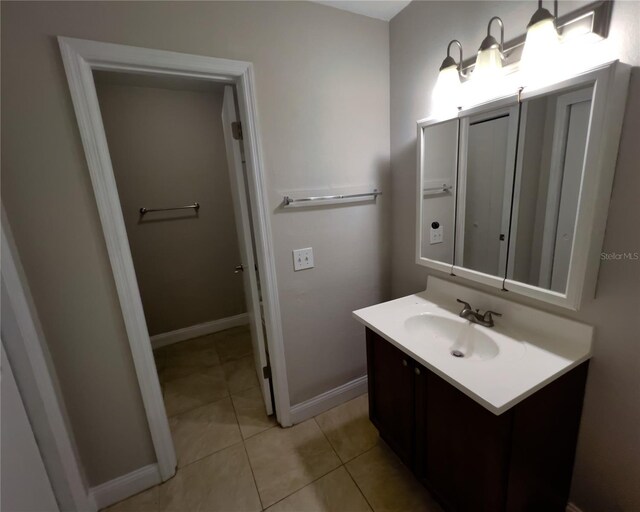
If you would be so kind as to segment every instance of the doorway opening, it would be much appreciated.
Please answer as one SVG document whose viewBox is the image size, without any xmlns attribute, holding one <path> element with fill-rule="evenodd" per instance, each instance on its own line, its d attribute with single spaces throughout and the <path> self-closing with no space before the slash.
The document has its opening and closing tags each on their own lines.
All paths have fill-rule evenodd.
<svg viewBox="0 0 640 512">
<path fill-rule="evenodd" d="M 179 77 L 162 77 L 107 71 L 94 71 L 93 75 L 138 284 L 179 467 L 184 466 L 243 437 L 272 426 L 274 409 L 266 344 L 252 224 L 234 86 L 207 80 Z"/>
<path fill-rule="evenodd" d="M 58 37 L 84 148 L 139 385 L 157 458 L 157 479 L 164 481 L 174 475 L 178 462 L 153 353 L 145 311 L 152 308 L 143 304 L 137 271 L 159 259 L 149 257 L 144 245 L 139 259 L 144 267 L 134 265 L 134 244 L 130 243 L 128 228 L 147 228 L 148 234 L 170 225 L 184 228 L 175 230 L 178 238 L 187 236 L 187 222 L 205 220 L 206 209 L 215 207 L 195 198 L 178 197 L 181 183 L 165 180 L 162 189 L 173 193 L 170 197 L 150 196 L 144 200 L 163 201 L 127 206 L 114 169 L 117 158 L 111 154 L 97 90 L 96 76 L 106 72 L 106 80 L 119 74 L 141 85 L 145 80 L 162 79 L 165 90 L 180 91 L 188 79 L 192 88 L 218 89 L 222 95 L 220 106 L 211 110 L 211 123 L 220 123 L 223 135 L 232 210 L 218 215 L 226 220 L 226 232 L 233 231 L 233 218 L 236 226 L 234 270 L 238 271 L 245 300 L 245 313 L 226 312 L 226 326 L 236 330 L 223 334 L 202 332 L 220 317 L 183 328 L 170 322 L 159 312 L 154 318 L 153 329 L 161 331 L 174 325 L 174 330 L 156 333 L 154 340 L 159 349 L 173 346 L 172 341 L 189 344 L 193 347 L 208 342 L 187 340 L 202 335 L 245 339 L 237 344 L 246 348 L 251 339 L 251 356 L 264 413 L 273 412 L 282 426 L 291 425 L 290 411 L 270 221 L 270 215 L 258 129 L 252 63 L 68 38 Z M 162 148 L 143 138 L 132 147 L 132 137 L 122 137 L 123 153 L 130 156 L 146 144 L 151 146 L 150 154 L 158 160 Z M 191 255 L 183 240 L 179 239 L 157 252 Z M 170 126 L 177 140 L 188 143 L 187 126 L 184 122 Z M 167 280 L 172 273 L 188 272 L 189 262 L 170 266 L 160 273 Z M 217 341 L 203 358 L 210 363 L 224 351 L 223 342 Z M 180 169 L 185 169 L 197 151 L 176 156 Z M 192 320 L 208 308 L 186 307 L 185 317 Z M 163 301 L 162 294 L 144 292 L 151 301 Z M 126 221 L 132 207 L 139 218 L 133 223 Z M 160 164 L 147 167 L 141 175 L 152 175 Z M 157 354 L 160 368 L 166 359 L 161 352 Z M 128 122 L 135 122 L 128 110 L 123 109 Z M 178 361 L 191 357 L 185 353 L 176 355 Z M 169 220 L 164 216 L 177 214 L 178 219 Z M 145 186 L 138 183 L 137 190 L 145 191 Z M 185 370 L 173 369 L 174 376 Z M 226 296 L 232 296 L 231 283 Z M 156 211 L 176 207 L 180 210 Z M 248 324 L 231 326 L 229 322 Z M 230 301 L 238 306 L 242 301 Z"/>
</svg>

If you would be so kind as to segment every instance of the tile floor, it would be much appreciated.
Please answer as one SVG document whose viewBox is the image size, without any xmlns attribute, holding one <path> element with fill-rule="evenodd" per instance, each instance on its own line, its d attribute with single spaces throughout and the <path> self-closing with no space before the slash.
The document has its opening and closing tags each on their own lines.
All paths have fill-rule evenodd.
<svg viewBox="0 0 640 512">
<path fill-rule="evenodd" d="M 155 356 L 178 460 L 178 471 L 172 479 L 108 508 L 108 512 L 246 512 L 266 510 L 273 512 L 344 512 L 441 511 L 429 495 L 378 436 L 377 431 L 369 421 L 367 396 L 364 395 L 290 428 L 282 429 L 266 416 L 254 368 L 251 344 L 248 328 L 240 327 L 158 349 Z"/>
</svg>

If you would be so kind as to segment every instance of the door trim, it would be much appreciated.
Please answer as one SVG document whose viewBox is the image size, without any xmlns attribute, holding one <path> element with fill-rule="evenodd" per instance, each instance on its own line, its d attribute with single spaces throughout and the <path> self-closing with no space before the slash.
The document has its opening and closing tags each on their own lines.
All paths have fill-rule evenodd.
<svg viewBox="0 0 640 512">
<path fill-rule="evenodd" d="M 243 128 L 246 160 L 260 275 L 262 279 L 264 308 L 268 347 L 271 358 L 275 404 L 279 423 L 284 426 L 291 425 L 289 397 L 285 364 L 282 330 L 266 182 L 259 131 L 253 65 L 247 62 L 70 38 L 60 36 L 58 39 L 94 192 L 140 389 L 162 480 L 166 480 L 175 474 L 176 457 L 168 423 L 135 273 L 101 115 L 92 70 L 101 70 L 199 78 L 236 85 L 240 118 Z"/>
</svg>

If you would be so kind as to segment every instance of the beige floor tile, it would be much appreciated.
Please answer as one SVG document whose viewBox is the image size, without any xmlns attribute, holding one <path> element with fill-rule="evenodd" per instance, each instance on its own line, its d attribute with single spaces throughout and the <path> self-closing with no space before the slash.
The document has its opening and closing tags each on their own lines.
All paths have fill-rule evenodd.
<svg viewBox="0 0 640 512">
<path fill-rule="evenodd" d="M 339 466 L 340 461 L 314 420 L 312 419 L 287 429 L 273 428 L 247 439 L 245 443 L 262 503 L 266 507 L 271 505 Z"/>
<path fill-rule="evenodd" d="M 258 387 L 254 387 L 232 395 L 232 399 L 243 438 L 246 439 L 272 427 L 277 424 L 273 416 L 267 416 L 261 391 Z"/>
<path fill-rule="evenodd" d="M 230 393 L 237 393 L 253 387 L 257 387 L 258 383 L 254 358 L 250 355 L 239 359 L 230 361 L 223 363 L 223 367 L 228 388 Z"/>
<path fill-rule="evenodd" d="M 268 512 L 366 512 L 371 510 L 363 496 L 343 466 L 339 468 L 310 484 L 269 508 Z"/>
<path fill-rule="evenodd" d="M 241 444 L 237 444 L 178 470 L 176 476 L 161 486 L 159 492 L 160 510 L 168 512 L 252 512 L 261 510 L 261 505 L 244 448 Z"/>
<path fill-rule="evenodd" d="M 215 342 L 217 333 L 214 333 L 202 336 L 165 346 L 161 350 L 165 350 L 169 353 L 176 351 L 199 351 L 209 349 L 215 346 Z"/>
<path fill-rule="evenodd" d="M 133 496 L 102 510 L 102 512 L 157 512 L 159 508 L 159 487 L 156 486 Z"/>
<path fill-rule="evenodd" d="M 416 511 L 429 512 L 441 512 L 441 510 L 428 493 L 410 472 L 384 443 L 380 443 L 373 448 L 345 465 L 347 469 L 375 512 L 412 512 Z"/>
<path fill-rule="evenodd" d="M 176 366 L 195 366 L 199 367 L 206 366 L 215 366 L 221 364 L 215 347 L 212 343 L 210 346 L 197 349 L 182 348 L 169 352 L 165 355 L 167 367 Z"/>
<path fill-rule="evenodd" d="M 202 368 L 220 365 L 220 360 L 215 347 L 213 335 L 210 335 L 186 341 L 164 347 L 156 351 L 156 357 L 160 357 L 161 364 L 158 368 L 159 379 L 164 382 L 189 375 L 196 368 Z"/>
<path fill-rule="evenodd" d="M 188 411 L 170 418 L 170 425 L 172 436 L 178 459 L 178 467 L 182 467 L 213 453 L 242 441 L 240 431 L 231 400 L 229 397 Z"/>
<path fill-rule="evenodd" d="M 225 362 L 240 359 L 247 356 L 252 355 L 252 345 L 250 331 L 248 325 L 230 329 L 215 334 L 215 346 L 221 362 Z"/>
<path fill-rule="evenodd" d="M 162 368 L 158 368 L 158 376 L 161 384 L 180 378 L 186 377 L 194 373 L 197 369 L 207 368 L 205 367 L 187 367 L 189 366 L 167 367 L 166 366 Z"/>
<path fill-rule="evenodd" d="M 343 462 L 346 462 L 365 452 L 377 444 L 378 440 L 378 432 L 368 419 L 368 395 L 365 394 L 330 410 L 320 415 L 315 418 L 318 424 Z"/>
<path fill-rule="evenodd" d="M 164 398 L 167 415 L 172 416 L 206 404 L 228 396 L 228 392 L 225 381 L 223 370 L 221 366 L 200 369 L 194 368 L 191 374 L 187 376 L 166 382 L 164 385 Z"/>
</svg>

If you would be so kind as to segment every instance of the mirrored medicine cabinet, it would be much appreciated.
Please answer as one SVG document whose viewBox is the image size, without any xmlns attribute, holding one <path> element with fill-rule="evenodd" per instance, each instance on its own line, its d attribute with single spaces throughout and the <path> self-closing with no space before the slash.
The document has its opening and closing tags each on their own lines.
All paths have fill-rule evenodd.
<svg viewBox="0 0 640 512">
<path fill-rule="evenodd" d="M 457 116 L 445 119 L 429 119 L 418 122 L 418 154 L 416 260 L 418 264 L 446 272 L 459 277 L 571 309 L 577 310 L 582 300 L 594 292 L 613 178 L 629 75 L 629 66 L 614 62 L 554 84 L 533 90 L 523 89 L 520 93 L 459 111 Z"/>
</svg>

